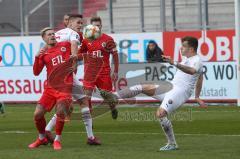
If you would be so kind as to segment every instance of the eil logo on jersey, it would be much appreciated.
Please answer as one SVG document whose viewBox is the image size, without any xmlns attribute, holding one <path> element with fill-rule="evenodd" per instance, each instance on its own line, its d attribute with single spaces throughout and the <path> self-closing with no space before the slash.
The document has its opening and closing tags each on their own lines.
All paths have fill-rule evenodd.
<svg viewBox="0 0 240 159">
<path fill-rule="evenodd" d="M 66 52 L 66 47 L 61 47 L 61 49 L 59 49 L 63 52 Z"/>
<path fill-rule="evenodd" d="M 93 58 L 103 58 L 103 56 L 101 50 L 96 50 L 98 51 L 93 51 L 92 54 Z"/>
<path fill-rule="evenodd" d="M 52 65 L 55 66 L 57 65 L 65 62 L 62 56 L 63 55 L 59 55 L 53 58 L 52 59 Z"/>
</svg>

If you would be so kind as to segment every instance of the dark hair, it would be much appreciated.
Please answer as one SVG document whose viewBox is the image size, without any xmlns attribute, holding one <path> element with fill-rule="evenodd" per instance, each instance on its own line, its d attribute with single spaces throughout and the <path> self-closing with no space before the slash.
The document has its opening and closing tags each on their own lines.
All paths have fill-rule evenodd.
<svg viewBox="0 0 240 159">
<path fill-rule="evenodd" d="M 158 44 L 153 40 L 151 40 L 147 43 L 150 44 L 150 43 L 153 44 Z"/>
<path fill-rule="evenodd" d="M 98 16 L 93 16 L 95 17 L 91 17 L 90 22 L 92 25 L 92 22 L 100 21 L 98 22 L 102 23 L 101 18 Z"/>
<path fill-rule="evenodd" d="M 190 48 L 191 47 L 192 47 L 196 53 L 198 46 L 198 39 L 194 37 L 188 36 L 183 37 L 181 40 L 183 44 L 184 41 L 188 41 L 187 42 Z"/>
<path fill-rule="evenodd" d="M 40 32 L 40 35 L 43 37 L 48 30 L 54 30 L 50 27 L 45 27 L 47 28 L 43 28 Z"/>
<path fill-rule="evenodd" d="M 84 17 L 80 14 L 67 14 L 69 17 L 69 21 L 76 18 L 82 18 Z"/>
</svg>

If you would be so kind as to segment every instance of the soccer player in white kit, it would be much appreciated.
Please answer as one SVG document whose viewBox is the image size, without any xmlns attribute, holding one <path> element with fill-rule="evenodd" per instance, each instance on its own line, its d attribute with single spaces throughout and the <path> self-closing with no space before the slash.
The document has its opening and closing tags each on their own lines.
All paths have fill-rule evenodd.
<svg viewBox="0 0 240 159">
<path fill-rule="evenodd" d="M 171 121 L 169 120 L 167 116 L 177 109 L 188 100 L 191 96 L 195 86 L 195 99 L 200 106 L 205 107 L 205 103 L 199 98 L 202 86 L 203 78 L 203 73 L 202 75 L 203 68 L 203 64 L 200 57 L 197 53 L 198 44 L 198 40 L 193 37 L 187 36 L 182 39 L 182 46 L 181 51 L 183 58 L 180 63 L 174 61 L 168 57 L 164 57 L 165 61 L 173 65 L 178 69 L 176 73 L 172 82 L 172 89 L 165 94 L 166 87 L 162 85 L 152 84 L 141 84 L 130 87 L 117 92 L 114 94 L 110 94 L 104 91 L 105 99 L 110 99 L 110 96 L 112 96 L 111 100 L 105 100 L 111 102 L 116 102 L 116 99 L 120 99 L 131 98 L 141 93 L 151 96 L 162 101 L 162 102 L 155 115 L 160 119 L 160 124 L 166 136 L 168 143 L 164 146 L 160 148 L 160 151 L 170 150 L 174 150 L 178 149 L 178 147 L 175 138 Z"/>
<path fill-rule="evenodd" d="M 92 124 L 92 119 L 88 105 L 88 100 L 84 94 L 83 87 L 81 83 L 79 81 L 74 73 L 73 85 L 72 94 L 73 97 L 81 107 L 82 118 L 86 129 L 88 139 L 87 140 L 87 144 L 92 145 L 99 145 L 101 144 L 99 140 L 93 135 Z M 55 33 L 56 39 L 58 42 L 67 41 L 71 42 L 71 50 L 72 54 L 77 61 L 78 46 L 82 45 L 81 44 L 80 39 L 78 32 L 80 32 L 82 28 L 82 15 L 76 14 L 70 14 L 67 16 L 69 16 L 67 28 L 63 29 L 60 30 Z M 46 127 L 46 132 L 47 136 L 51 141 L 51 131 L 55 125 L 56 123 L 56 113 L 49 122 Z"/>
</svg>

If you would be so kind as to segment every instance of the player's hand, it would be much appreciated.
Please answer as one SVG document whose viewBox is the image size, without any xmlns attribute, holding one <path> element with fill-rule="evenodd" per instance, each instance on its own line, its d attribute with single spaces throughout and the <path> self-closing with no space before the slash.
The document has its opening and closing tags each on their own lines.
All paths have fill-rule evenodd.
<svg viewBox="0 0 240 159">
<path fill-rule="evenodd" d="M 162 55 L 163 61 L 170 63 L 172 66 L 174 63 L 173 59 L 169 56 Z"/>
<path fill-rule="evenodd" d="M 70 58 L 71 61 L 72 59 L 72 65 L 73 63 L 72 68 L 74 70 L 76 70 L 78 66 L 78 56 L 74 55 L 71 55 Z"/>
<path fill-rule="evenodd" d="M 111 79 L 112 77 L 112 81 L 117 81 L 118 79 L 118 74 L 119 73 L 115 72 L 113 73 Z"/>
<path fill-rule="evenodd" d="M 207 108 L 207 106 L 204 101 L 199 98 L 195 98 L 196 102 L 198 103 L 201 108 Z"/>
<path fill-rule="evenodd" d="M 39 57 L 45 53 L 46 49 L 44 46 L 43 48 L 41 48 L 37 54 L 36 53 L 35 57 Z"/>
</svg>

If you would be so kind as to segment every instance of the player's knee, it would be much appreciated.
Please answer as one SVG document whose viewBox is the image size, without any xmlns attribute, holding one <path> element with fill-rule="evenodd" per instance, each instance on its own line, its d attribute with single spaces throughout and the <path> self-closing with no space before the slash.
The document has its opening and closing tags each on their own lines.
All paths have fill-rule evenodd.
<svg viewBox="0 0 240 159">
<path fill-rule="evenodd" d="M 59 115 L 64 115 L 65 113 L 65 115 L 69 113 L 69 109 L 67 109 L 67 106 L 62 103 L 58 103 L 56 109 L 56 114 Z"/>
<path fill-rule="evenodd" d="M 34 112 L 34 120 L 38 120 L 42 118 L 43 118 L 44 115 L 42 113 Z"/>
<path fill-rule="evenodd" d="M 156 86 L 153 84 L 144 84 L 142 85 L 143 91 L 143 93 L 149 96 L 153 96 L 155 94 Z"/>
<path fill-rule="evenodd" d="M 77 100 L 77 102 L 79 105 L 81 109 L 89 106 L 89 102 L 91 102 L 91 99 L 85 96 L 84 98 Z"/>
<path fill-rule="evenodd" d="M 43 107 L 42 109 L 41 105 L 37 105 L 37 106 L 34 113 L 34 119 L 36 120 L 40 119 L 44 116 L 44 112 L 45 114 Z"/>
<path fill-rule="evenodd" d="M 81 99 L 76 100 L 76 101 L 79 105 L 81 108 L 81 105 L 85 102 L 83 101 L 84 99 L 83 98 Z"/>
<path fill-rule="evenodd" d="M 159 108 L 156 112 L 157 119 L 158 118 L 163 118 L 167 116 L 167 114 L 166 110 L 162 109 L 164 108 Z"/>
</svg>

